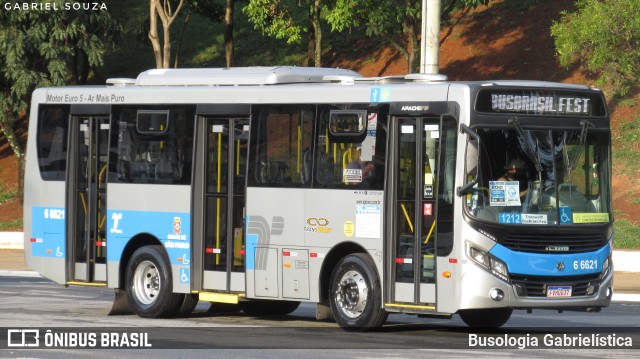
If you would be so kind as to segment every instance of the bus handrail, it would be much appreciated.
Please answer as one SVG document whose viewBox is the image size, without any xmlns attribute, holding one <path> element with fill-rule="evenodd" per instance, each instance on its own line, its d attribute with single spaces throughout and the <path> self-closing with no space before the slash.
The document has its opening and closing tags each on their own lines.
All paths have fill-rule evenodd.
<svg viewBox="0 0 640 359">
<path fill-rule="evenodd" d="M 473 180 L 464 184 L 465 185 L 457 187 L 457 194 L 459 197 L 464 195 L 470 189 L 478 183 L 479 164 L 480 142 L 481 144 L 480 136 L 468 126 L 464 124 L 460 124 L 460 133 L 464 133 L 472 137 L 477 142 L 477 147 L 475 156 L 476 166 L 476 172 L 474 176 Z M 465 153 L 465 156 L 468 156 L 468 153 Z"/>
</svg>

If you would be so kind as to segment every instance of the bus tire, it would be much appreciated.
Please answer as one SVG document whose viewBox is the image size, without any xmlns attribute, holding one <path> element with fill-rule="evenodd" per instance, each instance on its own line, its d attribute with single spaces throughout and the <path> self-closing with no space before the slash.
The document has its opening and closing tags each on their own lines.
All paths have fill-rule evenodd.
<svg viewBox="0 0 640 359">
<path fill-rule="evenodd" d="M 174 315 L 179 308 L 184 297 L 177 293 L 172 293 L 173 287 L 171 271 L 168 259 L 162 246 L 154 245 L 152 246 L 145 246 L 140 248 L 134 252 L 127 266 L 126 279 L 126 290 L 131 306 L 135 313 L 141 317 L 148 318 L 156 318 Z"/>
<path fill-rule="evenodd" d="M 299 307 L 300 303 L 299 301 L 284 301 L 268 300 L 250 299 L 239 303 L 242 311 L 249 315 L 258 316 L 277 316 L 289 314 L 294 311 Z"/>
<path fill-rule="evenodd" d="M 480 309 L 460 310 L 458 313 L 463 321 L 469 326 L 473 328 L 498 328 L 505 324 L 509 319 L 514 309 L 508 308 L 492 308 L 488 309 Z"/>
<path fill-rule="evenodd" d="M 196 294 L 182 294 L 181 297 L 180 304 L 176 312 L 175 316 L 180 317 L 185 317 L 191 314 L 197 305 L 200 297 Z"/>
<path fill-rule="evenodd" d="M 365 331 L 379 328 L 387 318 L 387 312 L 382 308 L 380 283 L 375 266 L 367 254 L 357 253 L 342 258 L 331 274 L 329 299 L 334 318 L 340 327 L 346 330 Z"/>
</svg>

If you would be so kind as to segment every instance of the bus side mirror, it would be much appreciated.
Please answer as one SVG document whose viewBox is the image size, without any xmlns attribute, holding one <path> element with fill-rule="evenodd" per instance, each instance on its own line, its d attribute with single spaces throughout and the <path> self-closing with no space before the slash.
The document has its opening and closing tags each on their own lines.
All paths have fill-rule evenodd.
<svg viewBox="0 0 640 359">
<path fill-rule="evenodd" d="M 470 181 L 465 183 L 463 186 L 457 188 L 457 196 L 464 196 L 468 191 L 478 183 L 479 169 L 480 138 L 476 132 L 466 125 L 460 125 L 460 132 L 466 134 L 471 137 L 467 143 L 465 154 L 465 179 L 470 179 Z"/>
</svg>

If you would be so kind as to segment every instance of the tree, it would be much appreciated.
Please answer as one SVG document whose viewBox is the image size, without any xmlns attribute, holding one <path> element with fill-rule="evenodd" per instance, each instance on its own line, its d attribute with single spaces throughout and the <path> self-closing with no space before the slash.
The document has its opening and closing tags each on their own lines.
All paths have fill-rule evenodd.
<svg viewBox="0 0 640 359">
<path fill-rule="evenodd" d="M 554 23 L 551 28 L 551 33 L 554 38 L 557 54 L 562 65 L 567 66 L 577 64 L 596 74 L 598 86 L 609 86 L 614 96 L 624 97 L 637 85 L 637 80 L 640 76 L 640 0 L 610 0 L 606 1 L 590 0 L 581 0 L 577 2 L 578 10 L 573 13 L 564 13 L 560 21 Z"/>
<path fill-rule="evenodd" d="M 234 0 L 226 0 L 227 5 L 226 12 L 222 5 L 215 3 L 216 0 L 190 0 L 185 2 L 183 12 L 186 11 L 176 46 L 174 61 L 174 68 L 179 67 L 180 51 L 182 41 L 186 28 L 193 13 L 197 14 L 215 23 L 221 22 L 224 18 L 225 23 L 224 38 L 227 66 L 231 68 L 233 61 L 233 14 Z"/>
<path fill-rule="evenodd" d="M 243 8 L 243 12 L 247 15 L 250 21 L 254 24 L 254 28 L 262 31 L 265 35 L 281 39 L 286 39 L 288 44 L 297 44 L 301 42 L 305 32 L 310 33 L 307 60 L 309 62 L 313 62 L 316 67 L 321 66 L 321 56 L 322 32 L 320 22 L 322 7 L 322 0 L 249 0 L 248 4 Z"/>
<path fill-rule="evenodd" d="M 171 37 L 170 28 L 185 2 L 185 0 L 178 0 L 177 5 L 171 0 L 149 0 L 150 10 L 150 27 L 148 37 L 151 42 L 154 54 L 156 64 L 156 68 L 169 68 L 171 56 Z M 160 18 L 163 30 L 163 34 L 162 39 L 163 45 L 162 47 L 158 31 L 158 18 Z"/>
<path fill-rule="evenodd" d="M 8 141 L 19 163 L 19 185 L 22 186 L 24 159 L 24 150 L 15 134 L 14 127 L 17 120 L 27 115 L 32 91 L 38 87 L 63 85 L 68 83 L 85 84 L 94 68 L 103 65 L 103 58 L 106 49 L 117 41 L 121 28 L 110 16 L 108 11 L 74 10 L 46 11 L 30 10 L 28 11 L 0 11 L 0 109 L 0 129 Z M 64 10 L 65 0 L 53 0 L 51 5 Z M 22 187 L 18 190 L 22 194 Z"/>
<path fill-rule="evenodd" d="M 408 72 L 415 72 L 416 68 L 415 61 L 419 48 L 418 43 L 418 36 L 421 32 L 421 1 L 411 0 L 334 0 L 332 7 L 327 14 L 327 21 L 332 27 L 332 31 L 343 31 L 348 28 L 365 26 L 366 36 L 381 38 L 396 49 L 407 59 L 408 67 Z M 474 8 L 480 5 L 485 5 L 491 0 L 442 0 L 442 11 L 441 18 L 448 17 L 453 10 L 464 8 Z"/>
</svg>

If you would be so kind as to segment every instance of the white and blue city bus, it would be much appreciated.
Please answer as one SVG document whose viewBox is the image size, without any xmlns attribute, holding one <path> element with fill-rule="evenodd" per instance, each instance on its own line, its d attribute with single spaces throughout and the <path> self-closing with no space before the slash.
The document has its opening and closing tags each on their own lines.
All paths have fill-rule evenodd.
<svg viewBox="0 0 640 359">
<path fill-rule="evenodd" d="M 317 303 L 317 318 L 333 317 L 343 329 L 366 329 L 381 326 L 391 311 L 446 318 L 458 314 L 470 326 L 495 327 L 505 324 L 514 309 L 596 310 L 609 305 L 612 293 L 611 125 L 602 92 L 590 87 L 538 81 L 448 82 L 445 76 L 420 74 L 371 78 L 343 69 L 283 67 L 261 68 L 149 70 L 132 79 L 112 79 L 104 86 L 41 88 L 32 97 L 25 180 L 24 224 L 26 264 L 61 285 L 102 286 L 115 289 L 114 311 L 130 309 L 142 317 L 165 317 L 192 312 L 198 300 L 233 304 L 253 315 L 288 314 L 302 302 Z"/>
</svg>

